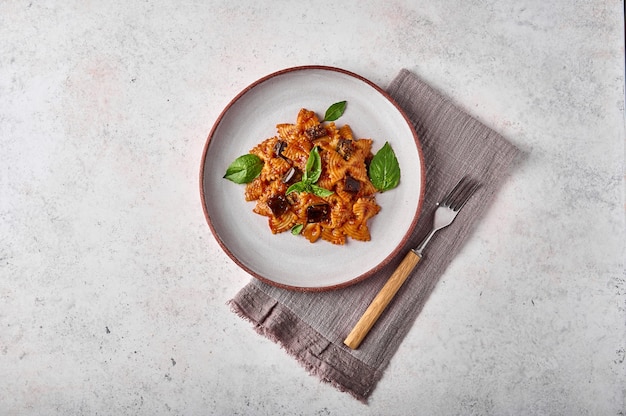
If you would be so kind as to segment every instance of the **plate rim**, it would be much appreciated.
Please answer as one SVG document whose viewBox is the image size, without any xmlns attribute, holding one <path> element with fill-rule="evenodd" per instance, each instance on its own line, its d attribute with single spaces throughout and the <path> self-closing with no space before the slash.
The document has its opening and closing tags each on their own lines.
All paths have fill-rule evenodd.
<svg viewBox="0 0 626 416">
<path fill-rule="evenodd" d="M 230 100 L 215 120 L 205 142 L 200 163 L 199 179 L 200 197 L 205 218 L 213 236 L 222 250 L 226 253 L 228 257 L 243 270 L 253 277 L 269 285 L 292 291 L 305 292 L 321 292 L 335 290 L 348 287 L 367 279 L 389 264 L 405 247 L 421 215 L 425 191 L 426 177 L 426 171 L 421 143 L 413 124 L 399 104 L 384 90 L 376 84 L 363 76 L 342 68 L 324 65 L 302 65 L 284 68 L 266 75 L 249 84 Z M 417 207 L 410 225 L 397 246 L 379 263 L 369 270 L 345 282 L 328 286 L 310 287 L 295 286 L 277 282 L 265 277 L 251 269 L 240 261 L 237 257 L 228 247 L 216 231 L 208 211 L 204 189 L 206 159 L 210 144 L 215 132 L 232 106 L 251 90 L 269 80 L 288 73 L 308 70 L 318 70 L 335 72 L 358 79 L 374 89 L 393 105 L 406 122 L 412 134 L 419 158 L 420 176 L 421 181 Z"/>
</svg>

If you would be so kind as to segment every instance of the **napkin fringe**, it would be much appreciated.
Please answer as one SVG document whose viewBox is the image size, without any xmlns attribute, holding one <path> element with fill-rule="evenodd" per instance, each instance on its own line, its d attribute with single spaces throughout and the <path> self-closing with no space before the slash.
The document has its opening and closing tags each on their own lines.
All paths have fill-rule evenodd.
<svg viewBox="0 0 626 416">
<path fill-rule="evenodd" d="M 341 391 L 349 394 L 362 403 L 367 404 L 367 399 L 382 376 L 382 373 L 358 360 L 344 350 L 329 341 L 277 301 L 269 299 L 267 295 L 249 284 L 248 286 L 227 303 L 233 313 L 253 324 L 253 329 L 259 334 L 276 343 L 291 356 L 311 375 Z"/>
</svg>

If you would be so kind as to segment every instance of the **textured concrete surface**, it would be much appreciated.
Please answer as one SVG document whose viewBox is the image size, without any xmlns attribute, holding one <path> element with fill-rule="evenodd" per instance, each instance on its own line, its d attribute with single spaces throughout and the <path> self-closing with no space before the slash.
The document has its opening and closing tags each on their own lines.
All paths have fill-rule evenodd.
<svg viewBox="0 0 626 416">
<path fill-rule="evenodd" d="M 0 415 L 201 415 L 491 414 L 624 415 L 626 327 L 624 172 L 624 21 L 622 1 L 461 1 L 259 2 L 215 1 L 168 2 L 0 1 L 0 379 Z M 302 64 L 332 64 L 359 73 L 384 87 L 403 66 L 414 71 L 468 111 L 527 152 L 486 217 L 443 278 L 366 407 L 310 376 L 277 346 L 259 336 L 224 305 L 249 278 L 218 248 L 203 218 L 198 189 L 198 173 L 203 145 L 214 120 L 232 97 L 251 82 L 275 70 Z"/>
</svg>

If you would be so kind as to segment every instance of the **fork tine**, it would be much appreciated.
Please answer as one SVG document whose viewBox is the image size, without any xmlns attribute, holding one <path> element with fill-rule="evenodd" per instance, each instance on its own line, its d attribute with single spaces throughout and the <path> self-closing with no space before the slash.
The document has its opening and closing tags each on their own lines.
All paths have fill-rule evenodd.
<svg viewBox="0 0 626 416">
<path fill-rule="evenodd" d="M 464 185 L 459 191 L 454 200 L 449 205 L 451 209 L 458 212 L 467 202 L 479 187 L 479 183 L 471 181 L 469 178 Z"/>
<path fill-rule="evenodd" d="M 440 203 L 440 205 L 447 206 L 451 206 L 452 203 L 458 198 L 458 194 L 462 191 L 462 188 L 466 186 L 466 184 L 469 180 L 468 176 L 465 176 L 459 180 L 459 181 L 455 186 L 443 199 Z"/>
</svg>

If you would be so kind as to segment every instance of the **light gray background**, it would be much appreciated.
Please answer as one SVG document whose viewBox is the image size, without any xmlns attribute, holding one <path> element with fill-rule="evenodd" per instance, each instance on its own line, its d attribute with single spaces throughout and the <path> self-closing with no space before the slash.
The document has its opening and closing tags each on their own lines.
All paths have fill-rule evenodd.
<svg viewBox="0 0 626 416">
<path fill-rule="evenodd" d="M 625 415 L 626 292 L 624 262 L 624 1 L 379 1 L 339 2 L 135 1 L 9 1 L 0 4 L 0 414 L 215 415 L 486 414 Z M 206 136 L 223 107 L 246 85 L 277 69 L 304 64 L 328 64 L 354 71 L 385 87 L 402 67 L 411 69 L 470 113 L 526 151 L 527 159 L 517 166 L 489 212 L 446 273 L 366 406 L 309 375 L 293 359 L 230 312 L 225 303 L 250 279 L 219 249 L 206 224 L 199 199 L 198 172 Z"/>
</svg>

